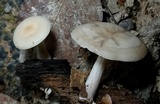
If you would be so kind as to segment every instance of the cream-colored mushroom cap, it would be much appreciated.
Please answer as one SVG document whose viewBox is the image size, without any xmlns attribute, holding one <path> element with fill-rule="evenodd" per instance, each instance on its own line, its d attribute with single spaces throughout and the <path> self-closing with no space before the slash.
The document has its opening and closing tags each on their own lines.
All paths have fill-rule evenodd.
<svg viewBox="0 0 160 104">
<path fill-rule="evenodd" d="M 49 21 L 45 18 L 41 16 L 34 16 L 27 18 L 20 23 L 16 28 L 13 35 L 13 40 L 14 44 L 18 49 L 22 49 L 22 50 L 31 48 L 37 45 L 43 41 L 48 35 L 50 31 L 51 27 L 51 25 Z"/>
<path fill-rule="evenodd" d="M 145 57 L 145 56 L 147 53 L 147 49 L 143 42 L 137 37 L 129 32 L 124 30 L 123 28 L 115 24 L 110 23 L 98 22 L 93 22 L 95 23 L 90 23 L 78 26 L 71 32 L 71 36 L 73 39 L 73 40 L 77 42 L 81 47 L 86 48 L 91 51 L 104 58 L 112 60 L 125 61 L 136 61 L 140 60 Z"/>
</svg>

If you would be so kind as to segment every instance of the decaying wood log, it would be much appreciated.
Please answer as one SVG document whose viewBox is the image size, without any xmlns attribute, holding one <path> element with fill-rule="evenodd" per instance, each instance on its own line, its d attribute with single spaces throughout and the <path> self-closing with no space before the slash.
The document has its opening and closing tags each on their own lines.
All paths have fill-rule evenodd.
<svg viewBox="0 0 160 104">
<path fill-rule="evenodd" d="M 67 60 L 43 60 L 33 59 L 35 60 L 30 60 L 23 62 L 25 63 L 21 63 L 17 65 L 16 64 L 15 70 L 16 68 L 16 74 L 22 78 L 23 79 L 27 81 L 27 82 L 34 83 L 38 81 L 40 81 L 41 76 L 46 74 L 59 75 L 69 76 L 70 75 L 70 71 L 71 67 L 68 62 Z"/>
<path fill-rule="evenodd" d="M 17 76 L 18 76 L 21 78 L 22 82 L 22 84 L 26 89 L 31 91 L 32 90 L 40 96 L 42 96 L 42 94 L 40 92 L 40 88 L 44 88 L 43 89 L 47 88 L 51 88 L 52 90 L 52 96 L 50 97 L 56 97 L 60 99 L 59 101 L 62 102 L 69 102 L 69 92 L 68 92 L 70 88 L 69 86 L 70 80 L 71 66 L 70 66 L 68 61 L 66 60 L 48 60 L 50 59 L 45 60 L 33 59 L 35 60 L 30 60 L 26 61 L 23 63 L 17 64 L 16 67 L 15 66 Z M 44 97 L 44 94 L 43 95 Z"/>
</svg>

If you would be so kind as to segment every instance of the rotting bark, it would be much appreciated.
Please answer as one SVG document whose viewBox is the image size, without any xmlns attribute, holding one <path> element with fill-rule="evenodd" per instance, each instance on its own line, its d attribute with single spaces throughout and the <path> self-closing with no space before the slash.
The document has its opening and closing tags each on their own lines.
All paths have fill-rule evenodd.
<svg viewBox="0 0 160 104">
<path fill-rule="evenodd" d="M 68 62 L 67 60 L 43 60 L 33 59 L 35 60 L 30 60 L 26 61 L 23 63 L 17 64 L 15 68 L 16 72 L 16 74 L 22 78 L 24 78 L 29 81 L 29 80 L 33 80 L 30 82 L 34 81 L 34 78 L 35 80 L 37 76 L 37 78 L 41 76 L 41 75 L 50 74 L 61 75 L 65 75 L 69 76 L 70 75 L 70 71 L 71 67 Z"/>
<path fill-rule="evenodd" d="M 42 74 L 43 75 L 48 75 L 46 74 L 57 75 L 70 76 L 70 71 L 71 67 L 68 62 L 67 60 L 43 60 L 33 59 L 35 60 L 30 60 L 26 61 L 23 63 L 17 64 L 15 68 L 17 76 L 18 76 L 24 80 L 32 84 L 35 83 L 37 83 L 41 81 Z"/>
<path fill-rule="evenodd" d="M 41 94 L 40 87 L 44 88 L 51 88 L 52 90 L 52 92 L 50 96 L 49 97 L 50 100 L 55 100 L 55 98 L 57 98 L 59 102 L 63 103 L 65 102 L 69 102 L 70 100 L 69 93 L 71 92 L 68 92 L 70 89 L 69 85 L 70 81 L 71 66 L 69 64 L 67 60 L 44 60 L 32 59 L 34 60 L 29 60 L 24 62 L 24 63 L 17 64 L 15 68 L 16 72 L 16 73 L 21 79 L 23 87 L 30 92 L 34 91 L 39 97 L 45 96 L 43 92 L 43 94 Z"/>
</svg>

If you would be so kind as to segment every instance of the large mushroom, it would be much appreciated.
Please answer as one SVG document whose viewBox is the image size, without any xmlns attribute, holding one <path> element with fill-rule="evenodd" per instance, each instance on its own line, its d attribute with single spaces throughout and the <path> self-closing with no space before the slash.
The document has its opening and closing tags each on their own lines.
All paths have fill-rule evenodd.
<svg viewBox="0 0 160 104">
<path fill-rule="evenodd" d="M 145 56 L 147 53 L 147 49 L 143 42 L 138 38 L 134 35 L 132 35 L 132 34 L 121 27 L 115 24 L 110 23 L 98 22 L 92 22 L 94 23 L 90 23 L 78 26 L 71 32 L 71 36 L 73 39 L 73 40 L 77 42 L 81 47 L 86 48 L 92 52 L 98 55 L 98 57 L 95 63 L 94 64 L 92 69 L 89 75 L 85 84 L 86 86 L 87 98 L 85 98 L 83 99 L 89 100 L 93 100 L 94 95 L 100 82 L 101 77 L 104 69 L 107 64 L 107 61 L 104 59 L 112 60 L 128 62 L 132 61 L 136 61 L 140 60 L 145 57 Z"/>
<path fill-rule="evenodd" d="M 25 61 L 27 56 L 27 54 L 26 50 L 34 47 L 37 46 L 36 48 L 37 52 L 37 58 L 39 59 L 43 59 L 51 57 L 49 55 L 49 54 L 46 49 L 44 42 L 43 42 L 44 40 L 49 34 L 51 27 L 51 23 L 45 18 L 41 16 L 31 16 L 33 17 L 29 17 L 23 20 L 16 28 L 13 35 L 13 41 L 15 46 L 19 49 L 20 49 L 20 55 L 19 60 L 21 63 Z"/>
</svg>

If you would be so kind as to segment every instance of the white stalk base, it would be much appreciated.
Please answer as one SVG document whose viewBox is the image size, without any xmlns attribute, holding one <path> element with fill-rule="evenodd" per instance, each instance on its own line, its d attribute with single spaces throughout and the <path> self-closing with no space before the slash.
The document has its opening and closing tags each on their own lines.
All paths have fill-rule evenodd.
<svg viewBox="0 0 160 104">
<path fill-rule="evenodd" d="M 27 50 L 20 50 L 19 57 L 18 61 L 19 59 L 19 63 L 22 63 L 27 60 Z"/>
<path fill-rule="evenodd" d="M 93 66 L 93 67 L 89 75 L 85 85 L 86 85 L 87 99 L 91 101 L 92 101 L 97 89 L 100 82 L 103 71 L 105 67 L 106 61 L 105 59 L 99 56 L 98 57 L 94 65 Z"/>
</svg>

